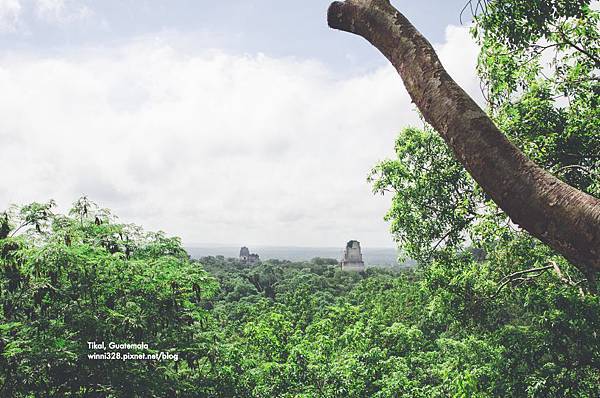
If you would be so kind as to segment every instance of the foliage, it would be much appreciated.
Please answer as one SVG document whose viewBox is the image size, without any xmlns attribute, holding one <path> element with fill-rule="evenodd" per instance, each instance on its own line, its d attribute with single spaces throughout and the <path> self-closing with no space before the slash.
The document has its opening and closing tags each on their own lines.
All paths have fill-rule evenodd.
<svg viewBox="0 0 600 398">
<path fill-rule="evenodd" d="M 143 396 L 162 395 L 173 380 L 184 383 L 187 378 L 186 371 L 196 366 L 194 336 L 203 331 L 208 316 L 203 304 L 214 294 L 217 285 L 209 275 L 189 260 L 178 239 L 168 238 L 161 233 L 145 233 L 136 226 L 116 223 L 110 213 L 83 198 L 76 203 L 68 216 L 53 213 L 54 203 L 35 203 L 13 210 L 9 221 L 16 226 L 11 235 L 0 240 L 0 300 L 2 304 L 2 321 L 0 325 L 0 379 L 2 396 L 25 396 L 34 391 L 45 396 L 85 395 L 122 396 Z M 186 364 L 170 363 L 150 364 L 140 361 L 93 360 L 87 357 L 94 351 L 88 349 L 87 342 L 146 343 L 151 352 L 179 353 Z"/>
<path fill-rule="evenodd" d="M 68 216 L 55 213 L 52 206 L 36 205 L 14 208 L 9 218 L 12 228 L 27 222 L 20 234 L 0 239 L 2 321 L 0 325 L 0 395 L 16 396 L 199 397 L 388 397 L 593 396 L 600 382 L 600 341 L 596 333 L 600 324 L 600 298 L 581 294 L 576 287 L 564 285 L 554 273 L 546 272 L 515 290 L 501 288 L 493 261 L 479 261 L 469 252 L 439 251 L 427 267 L 416 269 L 369 269 L 362 273 L 344 272 L 324 258 L 300 263 L 272 260 L 251 266 L 220 256 L 190 261 L 178 240 L 115 221 L 115 217 L 84 199 Z M 147 342 L 150 348 L 129 352 L 177 352 L 180 361 L 114 361 L 89 359 L 88 341 Z M 546 258 L 546 251 L 531 257 L 531 246 L 510 244 L 489 253 L 500 261 L 529 261 L 531 266 Z"/>
<path fill-rule="evenodd" d="M 465 231 L 471 226 L 478 216 L 477 209 L 484 197 L 466 171 L 452 156 L 450 150 L 436 132 L 429 128 L 422 130 L 408 128 L 402 131 L 396 142 L 397 159 L 383 161 L 374 168 L 369 178 L 373 183 L 375 191 L 382 193 L 389 192 L 394 193 L 392 206 L 386 217 L 396 238 L 402 245 L 402 249 L 412 258 L 425 262 L 431 259 L 434 252 L 441 248 L 460 247 L 465 240 Z"/>
<path fill-rule="evenodd" d="M 600 117 L 598 104 L 600 91 L 600 34 L 599 29 L 600 13 L 591 8 L 589 0 L 569 0 L 503 1 L 488 1 L 484 12 L 477 16 L 473 32 L 482 47 L 479 59 L 479 71 L 485 85 L 491 113 L 498 125 L 529 157 L 570 184 L 593 195 L 600 196 Z"/>
<path fill-rule="evenodd" d="M 200 259 L 208 271 L 217 276 L 222 289 L 215 298 L 212 313 L 219 328 L 213 340 L 216 353 L 201 382 L 206 396 L 291 397 L 410 397 L 567 396 L 595 396 L 600 378 L 600 342 L 594 333 L 600 322 L 600 300 L 594 296 L 581 296 L 576 289 L 564 285 L 550 272 L 516 290 L 498 290 L 499 283 L 494 282 L 494 271 L 468 254 L 447 256 L 420 270 L 392 271 L 372 268 L 361 274 L 342 272 L 336 267 L 310 263 L 272 262 L 249 268 L 232 259 L 210 257 Z M 247 282 L 254 279 L 273 278 L 274 294 L 250 288 Z M 246 291 L 243 297 L 231 293 Z"/>
<path fill-rule="evenodd" d="M 450 384 L 462 391 L 442 394 L 468 396 L 598 396 L 598 335 L 589 326 L 597 322 L 600 315 L 598 307 L 597 280 L 581 274 L 565 260 L 515 225 L 485 194 L 456 160 L 441 138 L 427 126 L 423 129 L 407 128 L 402 131 L 396 143 L 396 158 L 378 163 L 369 177 L 375 192 L 393 194 L 392 206 L 387 215 L 393 235 L 406 253 L 419 261 L 421 292 L 428 299 L 416 307 L 421 316 L 409 324 L 429 323 L 421 329 L 430 344 L 451 336 L 449 347 L 468 347 L 462 337 L 479 346 L 476 356 L 466 351 L 457 359 L 465 368 L 465 373 L 455 376 Z M 589 6 L 590 1 L 540 0 L 478 0 L 473 34 L 481 46 L 478 68 L 491 117 L 512 142 L 533 160 L 571 185 L 594 196 L 600 197 L 600 125 L 598 116 L 600 41 L 598 30 L 600 14 Z"/>
</svg>

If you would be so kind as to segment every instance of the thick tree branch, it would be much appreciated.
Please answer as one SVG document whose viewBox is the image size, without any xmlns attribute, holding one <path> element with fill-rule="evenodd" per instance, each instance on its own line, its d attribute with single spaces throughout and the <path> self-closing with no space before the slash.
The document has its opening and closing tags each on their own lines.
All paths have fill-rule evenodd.
<svg viewBox="0 0 600 398">
<path fill-rule="evenodd" d="M 523 154 L 504 136 L 485 113 L 446 72 L 431 45 L 400 12 L 393 7 L 388 0 L 349 0 L 332 3 L 328 11 L 329 27 L 361 35 L 383 53 L 396 69 L 402 78 L 409 94 L 427 122 L 432 125 L 452 149 L 456 157 L 499 207 L 503 209 L 515 223 L 562 254 L 592 280 L 600 268 L 600 200 L 573 188 L 542 169 Z"/>
</svg>

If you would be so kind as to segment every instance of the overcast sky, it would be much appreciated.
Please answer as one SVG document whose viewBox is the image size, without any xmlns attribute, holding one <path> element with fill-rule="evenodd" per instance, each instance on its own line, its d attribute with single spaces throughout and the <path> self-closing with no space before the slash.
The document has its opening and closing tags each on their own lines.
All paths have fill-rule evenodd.
<svg viewBox="0 0 600 398">
<path fill-rule="evenodd" d="M 387 222 L 382 221 L 392 196 L 375 196 L 365 178 L 376 162 L 393 156 L 394 139 L 402 127 L 421 124 L 399 77 L 382 56 L 360 37 L 327 29 L 325 15 L 329 1 L 243 0 L 212 1 L 192 0 L 148 1 L 136 0 L 0 0 L 0 158 L 3 166 L 0 175 L 0 208 L 54 198 L 62 211 L 83 194 L 119 215 L 121 220 L 182 237 L 186 244 L 341 246 L 353 238 L 370 247 L 394 247 Z M 477 48 L 458 17 L 465 0 L 393 1 L 435 45 L 451 75 L 472 95 L 480 95 L 475 70 Z"/>
</svg>

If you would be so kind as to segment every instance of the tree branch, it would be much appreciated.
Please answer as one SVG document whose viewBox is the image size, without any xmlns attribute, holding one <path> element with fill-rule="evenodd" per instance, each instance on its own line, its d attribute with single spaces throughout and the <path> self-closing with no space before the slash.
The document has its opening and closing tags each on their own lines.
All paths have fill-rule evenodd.
<svg viewBox="0 0 600 398">
<path fill-rule="evenodd" d="M 328 22 L 330 27 L 362 36 L 382 52 L 399 73 L 409 94 L 425 119 L 443 138 L 452 150 L 459 161 L 500 208 L 517 224 L 561 254 L 591 278 L 600 270 L 600 200 L 570 186 L 541 168 L 529 159 L 504 136 L 487 115 L 448 74 L 442 65 L 432 46 L 400 12 L 393 7 L 388 0 L 348 0 L 333 2 L 328 11 Z"/>
<path fill-rule="evenodd" d="M 574 287 L 578 287 L 580 295 L 580 296 L 584 297 L 584 292 L 582 287 L 580 286 L 582 282 L 586 281 L 586 279 L 581 280 L 578 282 L 574 282 L 570 276 L 565 277 L 561 270 L 556 262 L 552 261 L 551 260 L 550 265 L 553 267 L 555 272 L 560 280 L 564 283 L 570 286 Z"/>
<path fill-rule="evenodd" d="M 517 280 L 524 282 L 540 275 L 546 270 L 553 268 L 553 265 L 549 265 L 542 267 L 529 269 L 521 271 L 516 272 L 508 275 L 504 277 L 500 280 L 501 283 L 496 292 L 492 297 L 497 297 L 501 290 L 508 284 Z M 524 275 L 532 273 L 537 273 L 534 275 L 532 275 L 527 278 L 516 278 Z"/>
</svg>

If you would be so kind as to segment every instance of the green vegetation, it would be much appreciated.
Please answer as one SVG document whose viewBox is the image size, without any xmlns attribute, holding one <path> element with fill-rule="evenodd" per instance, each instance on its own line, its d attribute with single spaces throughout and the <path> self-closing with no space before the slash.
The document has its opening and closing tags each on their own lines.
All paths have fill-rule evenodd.
<svg viewBox="0 0 600 398">
<path fill-rule="evenodd" d="M 115 223 L 110 213 L 84 198 L 75 203 L 68 216 L 53 213 L 53 203 L 43 204 L 35 203 L 2 215 L 2 230 L 6 231 L 0 239 L 0 299 L 2 306 L 0 329 L 0 396 L 109 396 L 146 396 L 161 395 L 181 388 L 189 378 L 173 364 L 88 360 L 87 341 L 110 341 L 126 343 L 149 342 L 151 351 L 164 351 L 184 354 L 198 345 L 195 336 L 202 331 L 209 314 L 204 308 L 208 299 L 216 292 L 217 285 L 208 274 L 189 260 L 178 239 L 168 238 L 161 233 L 144 233 L 139 227 Z"/>
<path fill-rule="evenodd" d="M 514 289 L 500 289 L 500 272 L 494 270 L 499 252 L 495 251 L 491 260 L 476 260 L 470 252 L 446 255 L 417 270 L 370 269 L 362 274 L 342 272 L 331 260 L 318 258 L 304 264 L 273 260 L 248 268 L 235 259 L 208 257 L 197 262 L 189 260 L 178 240 L 123 224 L 84 198 L 76 203 L 69 216 L 54 213 L 51 204 L 31 204 L 3 216 L 5 229 L 24 233 L 0 239 L 2 322 L 0 326 L 0 395 L 11 397 L 45 396 L 176 397 L 373 397 L 595 396 L 600 382 L 600 300 L 596 295 L 582 295 L 577 287 L 566 285 L 550 270 Z M 178 355 L 178 361 L 106 360 L 89 359 L 87 342 L 148 343 L 148 350 L 120 350 L 126 352 L 167 352 Z M 543 253 L 529 259 L 536 247 L 516 244 L 505 249 L 504 258 L 536 262 Z"/>
<path fill-rule="evenodd" d="M 600 299 L 595 275 L 584 275 L 557 254 L 510 222 L 457 162 L 443 141 L 430 129 L 407 128 L 400 135 L 396 144 L 397 158 L 381 162 L 369 177 L 376 192 L 393 192 L 394 198 L 388 217 L 395 237 L 409 256 L 419 261 L 418 268 L 407 270 L 370 269 L 361 274 L 341 272 L 333 260 L 318 258 L 302 263 L 271 260 L 249 268 L 232 259 L 209 257 L 196 261 L 189 258 L 178 239 L 120 222 L 108 212 L 82 197 L 66 215 L 55 212 L 54 203 L 36 203 L 11 209 L 0 215 L 0 397 L 442 397 L 600 397 Z M 599 14 L 589 8 L 589 1 L 535 0 L 484 1 L 473 31 L 482 46 L 479 66 L 490 104 L 490 114 L 507 136 L 531 158 L 572 185 L 594 196 L 600 196 L 599 38 L 598 31 Z M 175 354 L 178 360 L 91 360 L 89 342 L 148 343 L 148 349 L 131 349 L 122 352 Z M 554 63 L 542 67 L 549 51 Z"/>
<path fill-rule="evenodd" d="M 594 396 L 600 381 L 600 343 L 595 333 L 600 323 L 600 300 L 594 296 L 581 296 L 576 288 L 566 286 L 551 272 L 516 290 L 507 290 L 496 296 L 498 285 L 488 263 L 476 262 L 471 254 L 465 253 L 431 264 L 426 270 L 398 272 L 370 269 L 363 275 L 342 272 L 332 266 L 271 262 L 247 269 L 222 258 L 201 259 L 209 272 L 217 276 L 222 288 L 216 299 L 213 315 L 220 329 L 217 340 L 225 343 L 213 358 L 217 388 L 205 394 L 219 396 L 393 397 L 504 396 Z"/>
</svg>

